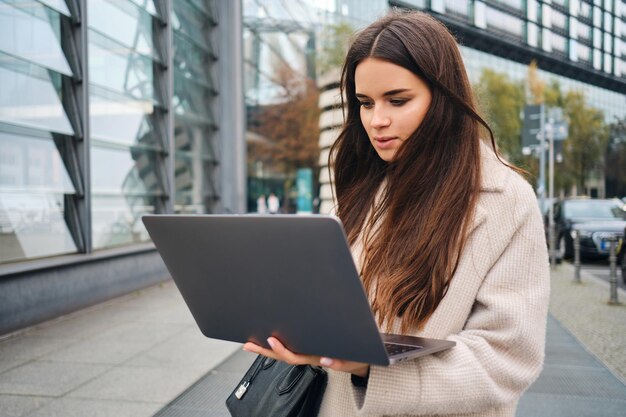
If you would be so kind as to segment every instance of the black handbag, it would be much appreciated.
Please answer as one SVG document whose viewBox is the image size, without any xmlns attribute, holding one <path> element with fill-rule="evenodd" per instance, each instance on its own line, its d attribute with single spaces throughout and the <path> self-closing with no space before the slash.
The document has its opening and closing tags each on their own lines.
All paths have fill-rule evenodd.
<svg viewBox="0 0 626 417">
<path fill-rule="evenodd" d="M 308 365 L 292 365 L 259 355 L 245 374 L 241 381 L 226 400 L 226 405 L 232 417 L 315 417 L 318 413 L 327 382 L 327 373 L 322 368 Z"/>
</svg>

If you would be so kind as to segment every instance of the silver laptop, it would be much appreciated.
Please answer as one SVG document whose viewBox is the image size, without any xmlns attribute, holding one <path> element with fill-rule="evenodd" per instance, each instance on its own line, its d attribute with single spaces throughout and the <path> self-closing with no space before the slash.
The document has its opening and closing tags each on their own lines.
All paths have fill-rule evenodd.
<svg viewBox="0 0 626 417">
<path fill-rule="evenodd" d="M 456 342 L 450 341 L 379 333 L 373 314 L 353 261 L 341 222 L 334 216 L 267 215 L 147 215 L 142 220 L 201 331 L 207 337 L 243 343 L 249 341 L 267 347 L 266 338 L 274 336 L 295 352 L 380 365 L 388 365 L 400 361 L 430 354 L 453 347 Z"/>
</svg>

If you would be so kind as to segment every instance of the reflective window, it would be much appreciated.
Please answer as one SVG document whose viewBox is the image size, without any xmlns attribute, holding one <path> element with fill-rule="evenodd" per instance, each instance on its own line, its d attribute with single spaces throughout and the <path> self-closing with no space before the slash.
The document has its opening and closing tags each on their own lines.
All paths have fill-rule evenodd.
<svg viewBox="0 0 626 417">
<path fill-rule="evenodd" d="M 605 32 L 604 35 L 604 50 L 609 53 L 612 52 L 612 41 L 613 39 L 610 33 Z"/>
<path fill-rule="evenodd" d="M 211 125 L 215 125 L 215 120 L 212 114 L 211 108 L 207 99 L 212 96 L 211 91 L 205 86 L 186 78 L 182 77 L 175 73 L 174 92 L 173 105 L 176 114 L 189 116 L 199 121 L 203 121 Z"/>
<path fill-rule="evenodd" d="M 447 12 L 451 12 L 465 16 L 469 16 L 469 4 L 468 0 L 446 0 L 445 7 Z"/>
<path fill-rule="evenodd" d="M 214 133 L 214 129 L 205 125 L 189 123 L 183 124 L 179 121 L 174 129 L 175 142 L 176 150 L 179 151 L 201 156 L 217 161 L 219 159 L 215 147 L 213 140 Z"/>
<path fill-rule="evenodd" d="M 527 5 L 527 17 L 530 21 L 535 22 L 539 21 L 538 20 L 538 7 L 537 0 L 528 0 Z"/>
<path fill-rule="evenodd" d="M 217 198 L 217 188 L 212 179 L 207 173 L 211 172 L 213 163 L 196 155 L 184 153 L 179 153 L 176 158 L 175 165 L 176 201 L 175 211 L 178 213 L 184 212 L 191 213 L 201 213 L 204 207 L 210 206 L 211 202 Z"/>
<path fill-rule="evenodd" d="M 153 84 L 153 60 L 121 46 L 100 35 L 96 32 L 91 31 L 89 47 L 89 72 L 90 82 L 139 99 L 155 100 Z"/>
<path fill-rule="evenodd" d="M 203 29 L 206 23 L 206 17 L 199 13 L 198 8 L 191 4 L 185 1 L 174 1 L 173 6 L 172 27 L 180 33 L 182 33 L 195 40 L 203 45 L 210 44 L 210 40 L 206 39 L 206 35 Z"/>
<path fill-rule="evenodd" d="M 577 45 L 577 49 L 578 59 L 579 59 L 586 62 L 590 62 L 591 60 L 591 49 L 587 46 L 583 44 L 579 43 Z"/>
<path fill-rule="evenodd" d="M 213 53 L 206 49 L 204 49 L 187 37 L 174 32 L 174 62 L 177 73 L 186 78 L 191 79 L 204 84 L 211 89 L 215 89 L 215 85 L 212 76 L 211 72 L 207 70 L 213 58 Z"/>
<path fill-rule="evenodd" d="M 551 36 L 551 46 L 553 50 L 556 50 L 561 52 L 565 52 L 567 48 L 567 41 L 565 37 L 552 33 Z"/>
<path fill-rule="evenodd" d="M 40 257 L 58 255 L 76 252 L 77 248 L 64 219 L 65 206 L 63 194 L 58 194 L 35 192 L 6 191 L 0 188 L 0 262 L 8 262 Z"/>
<path fill-rule="evenodd" d="M 156 199 L 148 196 L 92 195 L 92 230 L 94 250 L 150 241 L 149 237 L 141 221 L 142 215 L 155 213 Z"/>
<path fill-rule="evenodd" d="M 51 11 L 43 5 L 30 1 L 20 0 L 9 4 L 0 0 L 0 50 L 25 59 L 54 70 L 68 75 L 72 74 L 60 45 L 60 17 L 58 13 Z"/>
<path fill-rule="evenodd" d="M 151 101 L 140 101 L 109 92 L 92 85 L 90 96 L 90 128 L 92 137 L 129 145 L 138 144 L 155 147 L 164 145 L 158 139 L 158 130 L 151 119 L 155 108 Z"/>
<path fill-rule="evenodd" d="M 524 4 L 523 0 L 496 0 L 496 2 L 500 3 L 519 10 L 522 10 Z"/>
<path fill-rule="evenodd" d="M 152 19 L 151 15 L 127 0 L 88 0 L 88 18 L 89 26 L 142 54 L 156 57 L 158 56 L 154 48 L 152 37 Z"/>
<path fill-rule="evenodd" d="M 591 40 L 592 34 L 592 32 L 591 27 L 581 22 L 578 22 L 576 26 L 577 26 L 577 33 L 579 38 L 585 40 Z"/>
<path fill-rule="evenodd" d="M 604 31 L 608 32 L 612 32 L 612 18 L 610 13 L 605 12 L 604 15 Z"/>
<path fill-rule="evenodd" d="M 552 26 L 560 29 L 565 30 L 567 29 L 567 19 L 566 15 L 555 10 L 551 10 L 551 18 Z"/>
<path fill-rule="evenodd" d="M 530 46 L 537 47 L 538 47 L 538 28 L 536 24 L 528 22 L 527 27 L 527 42 Z"/>
<path fill-rule="evenodd" d="M 160 196 L 164 194 L 162 182 L 155 169 L 157 156 L 155 152 L 137 148 L 114 148 L 98 146 L 92 146 L 91 179 L 93 194 L 136 195 L 147 195 Z"/>
<path fill-rule="evenodd" d="M 486 7 L 487 27 L 496 29 L 510 33 L 520 37 L 523 35 L 523 21 L 520 19 L 492 8 Z"/>
<path fill-rule="evenodd" d="M 64 194 L 73 194 L 75 191 L 60 155 L 50 135 L 48 139 L 28 137 L 0 131 L 0 190 L 45 192 Z"/>
<path fill-rule="evenodd" d="M 54 9 L 67 16 L 70 16 L 70 13 L 64 0 L 39 0 L 39 2 L 43 3 Z M 32 3 L 32 0 L 28 2 Z"/>
<path fill-rule="evenodd" d="M 593 18 L 592 17 L 592 8 L 590 4 L 583 1 L 580 2 L 579 12 L 579 16 L 589 19 Z"/>
<path fill-rule="evenodd" d="M 17 60 L 0 53 L 0 84 L 2 88 L 2 94 L 0 94 L 0 120 L 71 135 L 75 134 L 63 108 L 60 96 L 60 86 L 61 80 L 59 75 L 42 69 L 26 62 Z"/>
<path fill-rule="evenodd" d="M 149 13 L 155 16 L 158 16 L 157 11 L 155 6 L 153 0 L 129 0 L 131 1 L 139 6 L 145 10 Z"/>
</svg>

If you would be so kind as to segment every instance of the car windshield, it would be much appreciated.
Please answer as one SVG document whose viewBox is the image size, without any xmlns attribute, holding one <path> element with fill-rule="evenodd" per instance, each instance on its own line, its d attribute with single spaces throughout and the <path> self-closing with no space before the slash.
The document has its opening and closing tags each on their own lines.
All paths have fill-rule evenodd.
<svg viewBox="0 0 626 417">
<path fill-rule="evenodd" d="M 564 206 L 564 213 L 566 218 L 591 218 L 601 220 L 623 220 L 625 217 L 625 212 L 622 205 L 615 201 L 609 200 L 586 200 L 584 201 L 568 201 Z"/>
</svg>

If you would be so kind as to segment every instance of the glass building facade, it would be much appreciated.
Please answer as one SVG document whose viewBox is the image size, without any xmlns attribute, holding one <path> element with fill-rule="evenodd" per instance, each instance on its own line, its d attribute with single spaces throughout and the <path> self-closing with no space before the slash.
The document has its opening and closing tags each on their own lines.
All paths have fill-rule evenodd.
<svg viewBox="0 0 626 417">
<path fill-rule="evenodd" d="M 29 324 L 49 314 L 71 310 L 166 278 L 166 272 L 142 223 L 141 215 L 156 213 L 189 213 L 240 212 L 244 210 L 244 147 L 241 57 L 241 3 L 203 0 L 0 0 L 0 332 L 15 327 L 17 322 Z"/>
<path fill-rule="evenodd" d="M 141 215 L 153 213 L 209 213 L 221 210 L 219 113 L 220 109 L 218 74 L 218 3 L 211 0 L 103 0 L 65 1 L 0 0 L 0 201 L 0 264 L 72 253 L 88 253 L 104 249 L 148 242 L 149 238 L 141 221 Z"/>
</svg>

